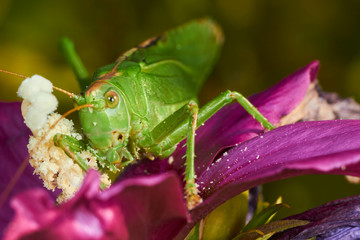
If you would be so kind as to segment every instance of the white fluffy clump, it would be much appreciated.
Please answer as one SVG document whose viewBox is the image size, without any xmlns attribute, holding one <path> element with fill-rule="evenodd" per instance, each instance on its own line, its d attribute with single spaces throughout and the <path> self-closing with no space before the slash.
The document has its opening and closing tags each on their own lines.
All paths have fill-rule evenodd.
<svg viewBox="0 0 360 240">
<path fill-rule="evenodd" d="M 26 111 L 22 111 L 24 116 L 26 125 L 34 132 L 42 128 L 46 122 L 48 114 L 52 113 L 56 110 L 58 103 L 56 97 L 52 94 L 53 86 L 51 82 L 41 76 L 37 75 L 33 75 L 33 76 L 24 80 L 20 86 L 18 90 L 18 96 L 24 99 L 23 103 L 26 107 Z"/>
<path fill-rule="evenodd" d="M 33 133 L 29 140 L 28 149 L 30 156 L 29 162 L 35 168 L 34 173 L 38 174 L 43 181 L 46 188 L 53 191 L 57 188 L 63 191 L 58 198 L 58 202 L 64 201 L 72 197 L 80 187 L 87 172 L 76 163 L 77 159 L 73 159 L 66 155 L 63 149 L 55 146 L 53 141 L 54 135 L 58 133 L 71 136 L 79 140 L 83 137 L 75 131 L 72 121 L 64 118 L 57 122 L 62 116 L 57 113 L 52 113 L 57 109 L 58 102 L 56 98 L 52 93 L 53 86 L 50 81 L 38 75 L 35 75 L 24 80 L 18 90 L 18 95 L 24 99 L 21 108 L 26 125 L 30 128 Z M 88 151 L 84 151 L 79 154 L 89 169 L 98 169 L 96 158 Z M 106 174 L 102 174 L 101 179 L 104 186 L 110 187 L 110 180 Z"/>
</svg>

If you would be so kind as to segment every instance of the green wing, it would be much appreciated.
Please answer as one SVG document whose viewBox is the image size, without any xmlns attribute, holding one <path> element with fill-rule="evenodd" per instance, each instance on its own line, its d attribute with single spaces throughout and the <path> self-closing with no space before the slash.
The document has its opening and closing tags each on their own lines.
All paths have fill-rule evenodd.
<svg viewBox="0 0 360 240">
<path fill-rule="evenodd" d="M 144 42 L 137 47 L 130 50 L 120 57 L 117 62 L 130 61 L 138 63 L 141 68 L 141 81 L 148 95 L 152 96 L 153 100 L 167 104 L 178 103 L 196 97 L 203 83 L 209 74 L 219 54 L 223 41 L 223 35 L 221 30 L 216 23 L 209 19 L 200 19 L 186 24 L 166 32 L 159 36 L 148 40 Z"/>
</svg>

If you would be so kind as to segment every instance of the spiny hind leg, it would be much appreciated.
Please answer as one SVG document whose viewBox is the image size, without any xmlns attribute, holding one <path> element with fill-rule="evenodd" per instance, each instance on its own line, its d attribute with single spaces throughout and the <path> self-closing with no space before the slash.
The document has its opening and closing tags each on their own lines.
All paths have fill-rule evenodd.
<svg viewBox="0 0 360 240">
<path fill-rule="evenodd" d="M 218 111 L 227 105 L 235 101 L 235 100 L 255 119 L 264 127 L 269 130 L 271 130 L 275 128 L 267 119 L 264 115 L 262 115 L 256 107 L 250 103 L 248 99 L 241 94 L 237 92 L 228 90 L 222 93 L 202 107 L 199 111 L 198 123 L 196 124 L 199 126 L 212 116 Z"/>
<path fill-rule="evenodd" d="M 267 129 L 270 130 L 274 129 L 275 128 L 266 118 L 266 117 L 261 114 L 256 107 L 251 104 L 248 99 L 243 96 L 243 95 L 239 93 L 234 91 L 235 92 L 230 92 L 229 97 L 230 97 L 237 100 L 240 105 L 251 115 L 263 126 Z"/>
<path fill-rule="evenodd" d="M 266 117 L 261 114 L 256 107 L 251 104 L 243 95 L 237 92 L 226 91 L 211 101 L 199 110 L 199 109 L 196 103 L 192 102 L 189 103 L 191 113 L 188 125 L 186 161 L 185 179 L 186 183 L 185 188 L 185 192 L 187 200 L 187 205 L 188 209 L 192 209 L 202 202 L 202 200 L 198 194 L 198 190 L 196 186 L 195 179 L 196 178 L 195 173 L 194 161 L 195 155 L 195 129 L 203 123 L 209 118 L 222 108 L 235 100 L 251 115 L 263 126 L 269 130 L 276 128 L 266 119 Z"/>
<path fill-rule="evenodd" d="M 199 109 L 198 105 L 193 101 L 186 105 L 160 124 L 158 128 L 150 133 L 153 138 L 153 148 L 148 148 L 153 152 L 157 152 L 157 148 L 159 145 L 163 149 L 171 149 L 174 147 L 174 143 L 178 143 L 187 136 L 186 166 L 185 175 L 185 182 L 186 180 L 185 191 L 187 200 L 187 204 L 189 209 L 196 207 L 201 202 L 195 182 L 195 169 L 194 165 L 195 151 L 195 130 L 203 123 L 225 106 L 235 101 L 242 105 L 246 111 L 256 119 L 261 125 L 270 130 L 276 128 L 256 109 L 244 96 L 237 92 L 225 91 L 215 98 Z M 177 124 L 169 126 L 174 120 L 179 121 Z M 167 157 L 172 151 L 170 153 L 162 156 L 163 157 Z M 181 119 L 185 119 L 185 121 L 180 121 Z"/>
<path fill-rule="evenodd" d="M 188 104 L 185 105 L 162 122 L 150 133 L 151 141 L 147 142 L 148 145 L 147 150 L 163 158 L 168 157 L 176 148 L 176 144 L 185 138 L 187 139 L 186 146 L 187 146 L 186 150 L 185 175 L 185 196 L 187 200 L 187 205 L 190 210 L 203 201 L 198 194 L 198 190 L 195 181 L 195 169 L 194 165 L 195 151 L 195 131 L 198 125 L 197 123 L 199 108 L 195 100 L 190 100 Z"/>
</svg>

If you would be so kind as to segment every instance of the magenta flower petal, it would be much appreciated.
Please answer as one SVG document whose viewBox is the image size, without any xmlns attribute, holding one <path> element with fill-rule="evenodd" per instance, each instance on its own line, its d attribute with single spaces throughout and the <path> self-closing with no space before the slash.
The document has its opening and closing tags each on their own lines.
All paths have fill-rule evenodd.
<svg viewBox="0 0 360 240">
<path fill-rule="evenodd" d="M 2 193 L 23 161 L 27 158 L 28 154 L 27 147 L 29 136 L 31 132 L 24 123 L 20 108 L 21 102 L 16 102 L 10 103 L 0 102 L 0 154 L 1 158 L 0 165 L 0 192 Z M 14 213 L 9 204 L 9 199 L 13 196 L 22 191 L 34 187 L 39 187 L 43 185 L 42 181 L 33 175 L 33 171 L 32 167 L 28 165 L 25 170 L 20 179 L 15 186 L 15 187 L 0 210 L 0 238 L 4 229 L 12 217 Z M 53 197 L 56 195 L 52 193 Z"/>
<path fill-rule="evenodd" d="M 304 226 L 290 229 L 275 235 L 270 239 L 309 239 L 313 237 L 317 239 L 360 239 L 360 212 L 359 208 L 360 204 L 360 195 L 352 197 L 336 200 L 323 205 L 300 214 L 289 217 L 286 219 L 294 219 L 311 221 L 310 223 Z"/>
<path fill-rule="evenodd" d="M 16 215 L 6 232 L 5 239 L 16 239 L 20 237 L 27 237 L 37 239 L 129 239 L 130 235 L 132 239 L 170 239 L 176 235 L 187 222 L 187 211 L 184 203 L 181 185 L 176 174 L 172 173 L 126 180 L 101 193 L 99 189 L 99 175 L 94 171 L 90 171 L 79 191 L 74 198 L 63 204 L 55 206 L 52 199 L 42 190 L 31 190 L 16 197 L 12 200 L 12 205 L 15 209 Z"/>
<path fill-rule="evenodd" d="M 333 121 L 302 122 L 281 127 L 265 133 L 261 136 L 251 139 L 228 151 L 226 156 L 222 156 L 221 160 L 213 163 L 198 179 L 200 194 L 204 200 L 203 204 L 194 209 L 191 213 L 192 221 L 196 222 L 205 216 L 213 209 L 226 200 L 248 189 L 261 184 L 272 181 L 305 174 L 336 174 L 360 176 L 360 172 L 358 170 L 360 166 L 360 141 L 358 141 L 360 134 L 360 120 L 335 120 Z M 188 231 L 192 226 L 192 224 L 188 224 Z"/>
</svg>

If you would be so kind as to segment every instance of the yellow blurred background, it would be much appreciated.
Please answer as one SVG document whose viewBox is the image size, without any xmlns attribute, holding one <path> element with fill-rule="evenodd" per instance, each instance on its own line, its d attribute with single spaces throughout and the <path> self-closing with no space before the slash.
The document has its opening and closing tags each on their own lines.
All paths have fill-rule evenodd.
<svg viewBox="0 0 360 240">
<path fill-rule="evenodd" d="M 318 59 L 322 62 L 319 78 L 325 90 L 338 92 L 343 96 L 352 96 L 360 99 L 360 45 L 360 1 L 322 0 L 315 1 L 309 0 L 296 1 L 280 0 L 272 1 L 250 0 L 180 0 L 167 0 L 151 1 L 129 0 L 120 1 L 112 0 L 95 1 L 71 0 L 54 1 L 42 0 L 0 0 L 0 68 L 28 76 L 39 74 L 49 79 L 57 86 L 76 93 L 79 89 L 69 68 L 58 50 L 58 40 L 63 36 L 67 36 L 75 42 L 78 52 L 91 74 L 98 67 L 112 63 L 121 53 L 148 38 L 192 19 L 207 16 L 214 18 L 223 28 L 226 39 L 222 54 L 212 76 L 205 85 L 200 97 L 202 104 L 226 89 L 236 90 L 246 95 L 261 91 L 313 60 Z M 360 192 L 359 186 L 350 185 L 340 176 L 307 176 L 265 185 L 264 192 L 267 200 L 274 201 L 277 195 L 284 195 L 284 201 L 293 207 L 285 213 L 295 213 L 336 198 L 352 195 Z M 16 91 L 21 81 L 18 77 L 0 74 L 0 99 L 7 101 L 17 100 Z M 72 107 L 71 101 L 65 96 L 58 95 L 62 103 L 61 108 L 63 112 Z"/>
</svg>

